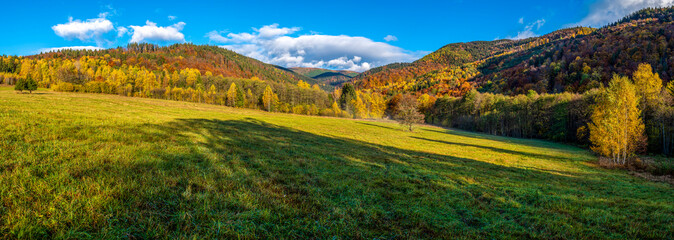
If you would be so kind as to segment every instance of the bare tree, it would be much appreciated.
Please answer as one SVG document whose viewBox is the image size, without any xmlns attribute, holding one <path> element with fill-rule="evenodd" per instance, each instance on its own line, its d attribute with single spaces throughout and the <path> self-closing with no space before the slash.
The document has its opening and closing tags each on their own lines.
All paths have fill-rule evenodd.
<svg viewBox="0 0 674 240">
<path fill-rule="evenodd" d="M 406 94 L 400 99 L 395 107 L 394 115 L 394 119 L 395 119 L 402 125 L 408 127 L 409 131 L 413 131 L 414 124 L 418 124 L 423 123 L 424 119 L 424 115 L 418 112 L 418 105 L 416 100 L 413 96 Z"/>
</svg>

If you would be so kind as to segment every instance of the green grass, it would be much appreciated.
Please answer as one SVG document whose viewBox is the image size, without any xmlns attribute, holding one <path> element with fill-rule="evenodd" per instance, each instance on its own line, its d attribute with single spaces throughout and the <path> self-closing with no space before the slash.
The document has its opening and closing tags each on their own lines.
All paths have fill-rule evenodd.
<svg viewBox="0 0 674 240">
<path fill-rule="evenodd" d="M 305 238 L 543 238 L 547 239 L 648 238 L 672 239 L 674 235 L 674 188 L 664 183 L 658 183 L 631 176 L 621 170 L 610 170 L 597 167 L 593 156 L 584 149 L 542 141 L 505 138 L 425 126 L 412 133 L 404 131 L 395 123 L 364 121 L 280 114 L 191 103 L 101 95 L 40 91 L 36 94 L 18 94 L 5 86 L 0 92 L 0 238 Z"/>
</svg>

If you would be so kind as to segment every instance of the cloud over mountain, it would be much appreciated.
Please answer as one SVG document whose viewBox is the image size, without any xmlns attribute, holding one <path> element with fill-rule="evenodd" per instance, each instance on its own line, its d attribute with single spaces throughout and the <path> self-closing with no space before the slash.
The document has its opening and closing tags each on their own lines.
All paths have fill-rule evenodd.
<svg viewBox="0 0 674 240">
<path fill-rule="evenodd" d="M 517 40 L 540 36 L 533 31 L 535 30 L 533 29 L 538 30 L 546 23 L 545 19 L 540 19 L 536 21 L 528 24 L 527 24 L 522 31 L 518 32 L 518 33 L 515 37 L 509 38 L 512 39 Z M 520 17 L 519 23 L 522 24 L 524 23 L 524 19 Z"/>
<path fill-rule="evenodd" d="M 306 34 L 292 37 L 291 34 L 298 32 L 301 28 L 282 28 L 277 24 L 271 24 L 258 29 L 254 28 L 252 33 L 230 33 L 225 36 L 218 32 L 212 31 L 206 35 L 212 42 L 221 43 L 223 47 L 268 63 L 289 67 L 311 67 L 341 69 L 356 71 L 364 71 L 376 66 L 379 66 L 394 62 L 411 61 L 416 59 L 421 55 L 383 42 L 376 42 L 368 38 L 343 35 Z"/>
<path fill-rule="evenodd" d="M 187 24 L 183 22 L 179 22 L 173 25 L 165 27 L 157 26 L 156 23 L 147 20 L 145 26 L 129 26 L 132 30 L 132 36 L 130 42 L 158 41 L 163 42 L 184 42 L 185 40 L 184 34 L 181 32 L 184 27 Z"/>
</svg>

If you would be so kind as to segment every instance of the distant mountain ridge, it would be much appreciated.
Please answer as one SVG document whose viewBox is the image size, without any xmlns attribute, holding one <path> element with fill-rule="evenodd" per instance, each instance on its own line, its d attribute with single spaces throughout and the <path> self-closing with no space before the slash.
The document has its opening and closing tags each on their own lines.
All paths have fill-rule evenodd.
<svg viewBox="0 0 674 240">
<path fill-rule="evenodd" d="M 334 70 L 318 68 L 312 68 L 295 67 L 289 69 L 294 72 L 305 76 L 313 79 L 328 86 L 337 87 L 341 86 L 343 83 L 348 81 L 359 74 L 358 72 L 345 70 Z"/>
</svg>

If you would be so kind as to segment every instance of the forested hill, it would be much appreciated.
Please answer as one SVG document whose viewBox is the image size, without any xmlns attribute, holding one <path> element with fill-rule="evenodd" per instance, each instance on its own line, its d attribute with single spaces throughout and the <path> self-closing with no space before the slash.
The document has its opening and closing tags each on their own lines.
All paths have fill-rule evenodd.
<svg viewBox="0 0 674 240">
<path fill-rule="evenodd" d="M 352 71 L 344 70 L 335 70 L 316 68 L 295 67 L 289 69 L 294 72 L 316 80 L 321 83 L 328 87 L 337 87 L 341 86 L 345 82 L 349 81 L 360 73 Z"/>
<path fill-rule="evenodd" d="M 166 47 L 162 47 L 152 44 L 140 43 L 142 44 L 133 43 L 123 47 L 96 51 L 86 50 L 62 50 L 25 57 L 29 59 L 62 59 L 78 60 L 83 57 L 106 59 L 111 67 L 115 67 L 123 65 L 141 67 L 150 71 L 169 72 L 179 71 L 185 69 L 198 69 L 203 76 L 208 72 L 214 76 L 222 75 L 223 77 L 244 78 L 248 79 L 256 77 L 264 81 L 297 84 L 300 80 L 312 84 L 318 83 L 318 81 L 293 72 L 285 71 L 274 66 L 220 47 L 204 45 L 184 44 L 176 44 Z"/>
<path fill-rule="evenodd" d="M 572 38 L 579 35 L 591 33 L 595 29 L 587 28 L 572 28 L 557 31 L 541 37 L 525 39 L 517 41 L 511 40 L 481 41 L 449 44 L 430 54 L 412 63 L 396 63 L 368 71 L 355 77 L 354 80 L 359 88 L 373 89 L 377 91 L 393 94 L 401 92 L 411 92 L 426 93 L 438 95 L 461 95 L 474 86 L 468 82 L 480 74 L 477 69 L 480 63 L 486 59 L 499 57 L 536 48 L 540 46 Z"/>
<path fill-rule="evenodd" d="M 119 48 L 95 51 L 85 50 L 64 50 L 23 57 L 9 56 L 0 56 L 0 83 L 4 84 L 15 85 L 19 91 L 27 85 L 48 88 L 56 91 L 71 92 L 101 93 L 140 97 L 155 98 L 216 104 L 244 108 L 264 109 L 268 111 L 275 111 L 317 115 L 322 111 L 324 115 L 336 116 L 330 106 L 334 102 L 315 80 L 274 65 L 266 64 L 259 61 L 216 46 L 199 46 L 191 44 L 179 44 L 163 47 L 151 44 L 130 44 L 125 48 Z"/>
<path fill-rule="evenodd" d="M 410 64 L 396 64 L 375 69 L 364 73 L 354 78 L 357 86 L 362 89 L 371 89 L 391 95 L 402 92 L 420 94 L 461 96 L 471 88 L 476 88 L 481 91 L 508 94 L 519 94 L 534 90 L 540 93 L 569 92 L 582 92 L 608 82 L 614 73 L 628 75 L 636 69 L 639 63 L 649 63 L 665 82 L 669 81 L 674 73 L 674 9 L 670 8 L 643 9 L 611 25 L 598 29 L 580 27 L 560 30 L 540 37 L 517 40 L 500 40 L 450 44 Z"/>
</svg>

